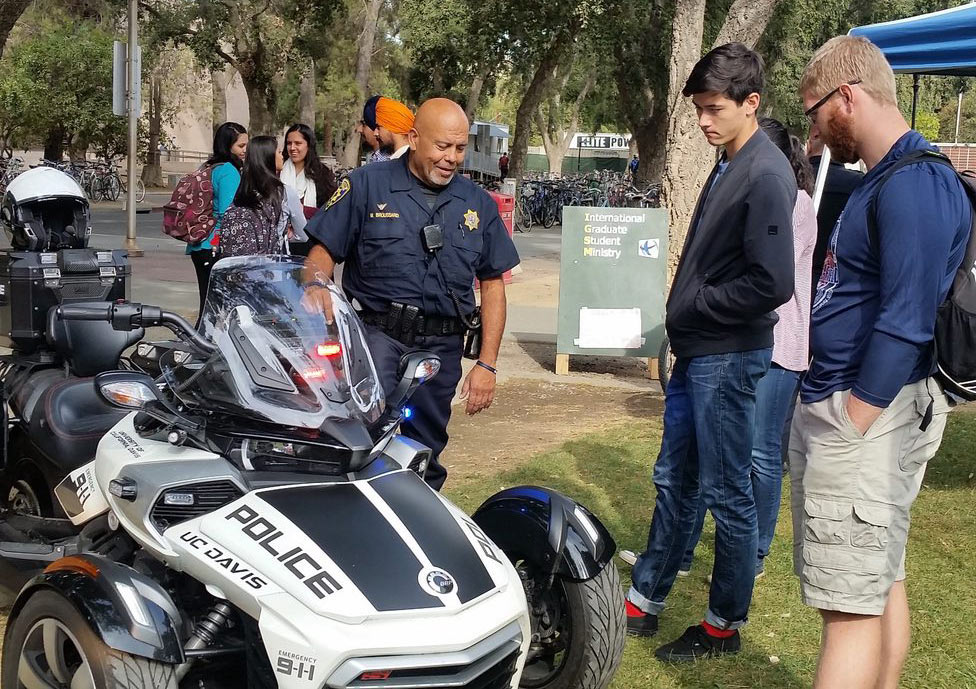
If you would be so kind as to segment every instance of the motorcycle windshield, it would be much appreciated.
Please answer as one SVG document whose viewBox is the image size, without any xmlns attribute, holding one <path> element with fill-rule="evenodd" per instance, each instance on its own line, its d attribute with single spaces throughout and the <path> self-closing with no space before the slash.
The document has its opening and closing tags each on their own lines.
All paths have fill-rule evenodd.
<svg viewBox="0 0 976 689">
<path fill-rule="evenodd" d="M 248 256 L 223 259 L 214 264 L 200 329 L 218 348 L 210 357 L 174 356 L 161 363 L 166 381 L 174 392 L 189 406 L 292 427 L 319 428 L 326 419 L 355 419 L 368 424 L 380 417 L 385 404 L 381 385 L 367 347 L 361 322 L 338 288 L 322 274 L 308 275 L 303 262 L 288 256 Z M 331 298 L 333 317 L 329 323 L 320 305 L 323 291 Z"/>
</svg>

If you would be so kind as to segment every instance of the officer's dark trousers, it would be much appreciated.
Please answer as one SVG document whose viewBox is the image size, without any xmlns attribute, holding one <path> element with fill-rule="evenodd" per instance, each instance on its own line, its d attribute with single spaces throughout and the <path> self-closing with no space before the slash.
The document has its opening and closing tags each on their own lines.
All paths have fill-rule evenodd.
<svg viewBox="0 0 976 689">
<path fill-rule="evenodd" d="M 411 418 L 402 425 L 403 434 L 432 449 L 433 453 L 426 475 L 427 484 L 439 491 L 446 479 L 447 471 L 439 462 L 439 456 L 448 441 L 447 427 L 451 413 L 451 403 L 461 377 L 462 339 L 461 335 L 445 336 L 417 336 L 413 346 L 408 346 L 392 338 L 372 325 L 366 325 L 366 338 L 386 395 L 391 394 L 399 380 L 399 363 L 402 356 L 409 351 L 422 349 L 432 351 L 441 358 L 441 369 L 437 376 L 417 389 L 407 404 L 412 411 Z"/>
</svg>

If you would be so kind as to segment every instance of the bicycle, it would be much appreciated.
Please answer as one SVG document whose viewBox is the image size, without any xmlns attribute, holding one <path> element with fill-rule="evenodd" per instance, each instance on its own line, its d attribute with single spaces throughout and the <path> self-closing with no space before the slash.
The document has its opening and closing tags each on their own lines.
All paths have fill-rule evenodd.
<svg viewBox="0 0 976 689">
<path fill-rule="evenodd" d="M 513 223 L 516 230 L 521 233 L 527 233 L 531 232 L 532 226 L 532 212 L 528 201 L 535 192 L 533 188 L 523 186 L 516 201 L 513 217 Z"/>
<path fill-rule="evenodd" d="M 105 200 L 117 201 L 123 193 L 127 193 L 127 187 L 123 179 L 112 164 L 101 177 L 99 192 Z M 136 203 L 140 203 L 144 200 L 146 192 L 145 186 L 141 178 L 136 178 L 135 187 L 135 199 Z"/>
<path fill-rule="evenodd" d="M 11 158 L 4 158 L 0 159 L 0 196 L 2 196 L 10 182 L 20 174 L 24 169 L 24 162 L 22 158 L 16 157 Z"/>
</svg>

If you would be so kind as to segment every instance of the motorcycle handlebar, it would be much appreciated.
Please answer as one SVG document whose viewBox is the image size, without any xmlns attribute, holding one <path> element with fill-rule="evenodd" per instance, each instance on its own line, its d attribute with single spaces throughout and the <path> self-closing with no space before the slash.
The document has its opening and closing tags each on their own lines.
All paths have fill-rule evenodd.
<svg viewBox="0 0 976 689">
<path fill-rule="evenodd" d="M 125 302 L 103 304 L 69 304 L 58 307 L 58 315 L 65 320 L 104 321 L 112 323 L 114 330 L 129 331 L 142 327 L 165 326 L 205 353 L 211 353 L 216 350 L 216 346 L 201 336 L 189 322 L 178 314 L 154 306 Z"/>
<path fill-rule="evenodd" d="M 179 315 L 171 312 L 161 311 L 161 324 L 168 326 L 173 331 L 187 339 L 198 348 L 205 352 L 211 353 L 217 350 L 216 345 L 202 337 L 192 324 Z"/>
<path fill-rule="evenodd" d="M 58 314 L 64 320 L 101 321 L 99 320 L 111 321 L 111 316 L 113 304 L 107 302 L 104 306 L 100 305 L 96 306 L 90 305 L 63 305 L 58 308 Z"/>
</svg>

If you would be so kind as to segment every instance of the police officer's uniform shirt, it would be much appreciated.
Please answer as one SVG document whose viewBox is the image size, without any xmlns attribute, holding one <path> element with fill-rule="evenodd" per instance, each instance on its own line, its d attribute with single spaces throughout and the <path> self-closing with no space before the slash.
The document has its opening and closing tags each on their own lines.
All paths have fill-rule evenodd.
<svg viewBox="0 0 976 689">
<path fill-rule="evenodd" d="M 393 301 L 419 307 L 424 313 L 446 317 L 458 315 L 436 264 L 438 261 L 449 286 L 461 301 L 462 312 L 469 315 L 475 308 L 473 280 L 498 278 L 519 263 L 517 251 L 500 218 L 496 204 L 488 193 L 458 173 L 437 196 L 433 208 L 429 207 L 421 184 L 408 169 L 409 154 L 401 158 L 356 169 L 343 179 L 333 197 L 307 224 L 306 233 L 324 245 L 337 263 L 344 263 L 343 288 L 349 297 L 358 300 L 365 310 L 385 312 Z M 432 259 L 424 251 L 421 236 L 423 227 L 438 223 L 443 231 L 443 246 Z"/>
</svg>

